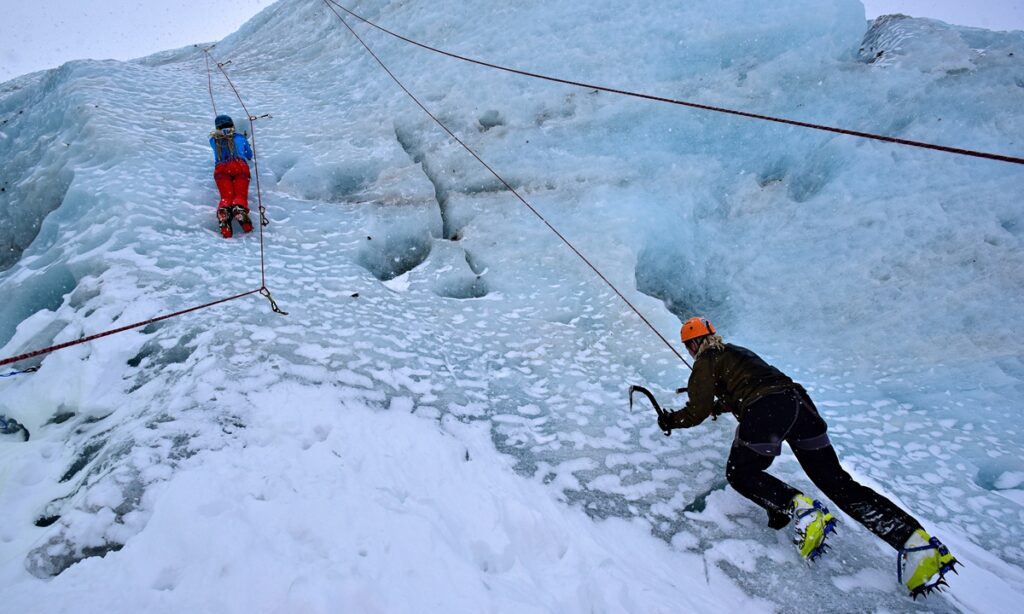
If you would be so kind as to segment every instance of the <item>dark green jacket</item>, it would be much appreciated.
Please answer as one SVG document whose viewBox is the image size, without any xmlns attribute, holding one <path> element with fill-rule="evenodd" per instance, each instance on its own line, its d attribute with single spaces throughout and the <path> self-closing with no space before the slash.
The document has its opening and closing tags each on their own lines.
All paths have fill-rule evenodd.
<svg viewBox="0 0 1024 614">
<path fill-rule="evenodd" d="M 771 393 L 800 387 L 789 378 L 748 349 L 727 343 L 723 350 L 709 349 L 700 354 L 694 363 L 687 387 L 689 400 L 682 409 L 669 413 L 670 428 L 689 428 L 700 424 L 711 415 L 730 410 L 740 421 L 746 408 L 755 401 Z"/>
</svg>

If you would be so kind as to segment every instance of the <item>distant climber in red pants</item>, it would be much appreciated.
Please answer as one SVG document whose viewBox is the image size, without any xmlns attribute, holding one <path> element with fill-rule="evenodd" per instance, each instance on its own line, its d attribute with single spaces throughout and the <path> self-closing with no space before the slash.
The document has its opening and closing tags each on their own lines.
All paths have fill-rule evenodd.
<svg viewBox="0 0 1024 614">
<path fill-rule="evenodd" d="M 251 232 L 253 228 L 249 215 L 249 209 L 247 200 L 250 177 L 250 171 L 247 160 L 253 159 L 253 152 L 246 137 L 235 132 L 232 117 L 225 115 L 218 115 L 215 119 L 215 131 L 211 133 L 210 142 L 215 158 L 214 178 L 221 196 L 217 211 L 217 217 L 222 237 L 229 238 L 233 235 L 232 218 L 237 219 L 245 233 Z"/>
</svg>

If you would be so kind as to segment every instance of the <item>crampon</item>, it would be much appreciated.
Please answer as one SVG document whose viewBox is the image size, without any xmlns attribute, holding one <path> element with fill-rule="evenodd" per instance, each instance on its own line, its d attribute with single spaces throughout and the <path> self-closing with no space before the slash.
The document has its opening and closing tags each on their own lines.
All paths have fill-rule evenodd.
<svg viewBox="0 0 1024 614">
<path fill-rule="evenodd" d="M 803 495 L 799 495 L 793 499 L 793 514 L 795 521 L 795 533 L 794 542 L 803 558 L 809 561 L 813 561 L 829 550 L 830 546 L 825 542 L 828 536 L 836 533 L 836 519 L 820 501 L 810 499 Z"/>
<path fill-rule="evenodd" d="M 233 233 L 231 223 L 231 215 L 230 208 L 226 207 L 222 207 L 218 209 L 217 214 L 218 224 L 222 237 L 227 238 L 231 238 Z"/>
<path fill-rule="evenodd" d="M 239 223 L 244 233 L 249 233 L 254 229 L 248 211 L 244 206 L 233 206 L 233 213 L 234 217 Z"/>
<path fill-rule="evenodd" d="M 898 579 L 910 592 L 910 596 L 915 600 L 920 596 L 926 596 L 935 591 L 940 592 L 948 587 L 945 575 L 950 572 L 957 574 L 956 565 L 961 564 L 937 538 L 932 537 L 922 530 L 918 530 L 898 553 Z"/>
</svg>

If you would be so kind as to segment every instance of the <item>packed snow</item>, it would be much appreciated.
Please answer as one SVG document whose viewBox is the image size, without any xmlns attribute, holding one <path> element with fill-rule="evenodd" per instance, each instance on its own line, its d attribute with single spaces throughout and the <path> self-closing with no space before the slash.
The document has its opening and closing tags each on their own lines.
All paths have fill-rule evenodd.
<svg viewBox="0 0 1024 614">
<path fill-rule="evenodd" d="M 724 466 L 734 424 L 730 417 L 664 437 L 646 404 L 629 411 L 628 385 L 649 385 L 666 405 L 680 406 L 688 370 L 610 289 L 502 185 L 411 102 L 320 0 L 280 0 L 212 49 L 258 119 L 254 132 L 264 206 L 267 285 L 287 317 L 256 295 L 11 366 L 39 371 L 0 380 L 0 412 L 27 425 L 32 439 L 0 438 L 0 570 L 4 609 L 40 612 L 339 612 L 1015 611 L 1024 595 L 1024 434 L 1017 421 L 1024 392 L 1023 170 L 1018 166 L 776 125 L 543 82 L 453 61 L 349 22 L 414 94 L 556 226 L 672 341 L 683 317 L 705 314 L 731 342 L 751 347 L 806 386 L 824 414 L 843 463 L 857 478 L 908 508 L 966 564 L 948 592 L 913 602 L 896 583 L 894 552 L 843 514 L 832 552 L 812 567 L 801 563 L 787 532 L 767 529 L 764 512 L 725 485 Z M 1024 157 L 1024 37 L 892 15 L 868 23 L 857 0 L 504 3 L 353 0 L 351 8 L 393 30 L 447 50 L 530 71 L 710 104 L 960 147 Z M 260 243 L 256 234 L 224 240 L 217 233 L 209 134 L 213 116 L 200 44 L 130 62 L 79 61 L 0 84 L 0 353 L 7 357 L 260 287 Z M 221 74 L 212 74 L 217 111 L 246 117 Z M 788 450 L 772 471 L 816 495 Z"/>
</svg>

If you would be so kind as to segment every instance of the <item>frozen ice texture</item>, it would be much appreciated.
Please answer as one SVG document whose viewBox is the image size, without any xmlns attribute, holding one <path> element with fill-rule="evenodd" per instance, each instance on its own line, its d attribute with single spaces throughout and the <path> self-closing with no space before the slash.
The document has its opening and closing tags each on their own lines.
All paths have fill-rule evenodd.
<svg viewBox="0 0 1024 614">
<path fill-rule="evenodd" d="M 627 385 L 646 382 L 670 406 L 688 371 L 554 235 L 403 95 L 322 3 L 282 0 L 213 48 L 255 114 L 272 113 L 254 128 L 267 229 L 267 284 L 289 316 L 277 316 L 257 296 L 50 355 L 36 374 L 0 381 L 0 409 L 31 428 L 30 444 L 0 443 L 0 502 L 7 604 L 61 612 L 90 594 L 97 610 L 321 611 L 609 611 L 753 610 L 861 611 L 917 608 L 895 585 L 893 554 L 865 531 L 845 521 L 832 556 L 810 569 L 799 564 L 785 536 L 766 529 L 762 512 L 724 485 L 724 461 L 732 434 L 728 418 L 665 439 L 646 410 L 627 413 Z M 903 503 L 968 563 L 950 598 L 929 599 L 930 611 L 1011 609 L 1024 592 L 1022 534 L 1020 405 L 1024 393 L 1022 168 L 631 99 L 493 72 L 420 51 L 353 22 L 355 28 L 408 87 L 602 270 L 672 340 L 681 316 L 710 316 L 729 340 L 751 347 L 806 385 L 828 419 L 843 461 L 859 478 Z M 688 100 L 954 146 L 1024 156 L 1024 33 L 996 33 L 899 16 L 867 22 L 854 0 L 636 2 L 373 2 L 355 7 L 371 19 L 426 43 L 517 68 Z M 0 84 L 0 354 L 7 356 L 258 287 L 260 256 L 256 236 L 218 237 L 207 135 L 212 122 L 201 44 L 126 63 L 83 61 Z M 213 74 L 218 111 L 245 118 L 222 78 Z M 774 467 L 778 475 L 814 492 L 788 453 Z"/>
</svg>

